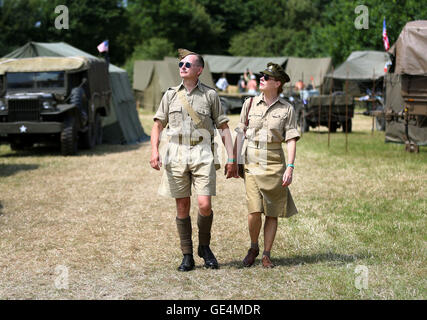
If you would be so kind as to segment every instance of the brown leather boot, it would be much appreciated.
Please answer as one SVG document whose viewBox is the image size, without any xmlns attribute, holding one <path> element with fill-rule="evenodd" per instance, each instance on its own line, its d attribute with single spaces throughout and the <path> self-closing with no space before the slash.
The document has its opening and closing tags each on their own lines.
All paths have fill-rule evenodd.
<svg viewBox="0 0 427 320">
<path fill-rule="evenodd" d="M 259 250 L 258 250 L 251 248 L 250 248 L 246 256 L 243 261 L 243 265 L 246 267 L 249 267 L 253 265 L 257 256 L 259 255 Z"/>
<path fill-rule="evenodd" d="M 273 264 L 268 256 L 264 255 L 262 258 L 262 264 L 264 268 L 273 268 L 274 266 L 274 264 Z"/>
</svg>

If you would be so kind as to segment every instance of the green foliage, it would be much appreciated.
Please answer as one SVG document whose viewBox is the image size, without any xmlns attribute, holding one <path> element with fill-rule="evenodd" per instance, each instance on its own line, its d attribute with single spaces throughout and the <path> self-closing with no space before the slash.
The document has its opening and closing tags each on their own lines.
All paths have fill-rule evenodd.
<svg viewBox="0 0 427 320">
<path fill-rule="evenodd" d="M 135 47 L 135 49 L 131 57 L 127 60 L 125 64 L 125 68 L 129 75 L 131 80 L 133 78 L 133 66 L 135 60 L 162 60 L 166 56 L 175 56 L 176 54 L 173 45 L 170 41 L 165 38 L 152 38 L 147 41 Z"/>
<path fill-rule="evenodd" d="M 427 18 L 427 8 L 421 1 L 377 0 L 362 1 L 358 0 L 212 0 L 161 0 L 157 1 L 135 0 L 100 0 L 96 1 L 82 0 L 2 0 L 0 4 L 0 56 L 32 40 L 42 42 L 63 41 L 95 55 L 99 54 L 95 47 L 106 38 L 110 43 L 110 56 L 112 63 L 129 65 L 135 55 L 148 58 L 159 57 L 163 54 L 169 54 L 181 46 L 203 54 L 225 54 L 255 56 L 275 56 L 279 55 L 308 57 L 331 56 L 335 65 L 341 64 L 353 50 L 384 50 L 382 40 L 382 20 L 386 17 L 387 29 L 391 45 L 395 42 L 404 25 L 409 21 Z M 53 24 L 58 16 L 54 11 L 57 5 L 65 5 L 69 8 L 70 26 L 68 30 L 57 30 Z M 369 28 L 357 30 L 354 23 L 359 14 L 354 11 L 358 5 L 365 5 L 369 11 Z M 163 51 L 161 41 L 167 44 Z"/>
</svg>

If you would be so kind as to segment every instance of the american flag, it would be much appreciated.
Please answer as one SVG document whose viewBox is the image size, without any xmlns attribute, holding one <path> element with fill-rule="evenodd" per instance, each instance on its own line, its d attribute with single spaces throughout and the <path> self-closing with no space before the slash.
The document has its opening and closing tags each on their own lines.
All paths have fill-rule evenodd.
<svg viewBox="0 0 427 320">
<path fill-rule="evenodd" d="M 389 50 L 390 46 L 389 44 L 389 40 L 387 34 L 386 25 L 386 21 L 384 17 L 383 24 L 383 28 L 382 35 L 384 47 L 386 51 Z"/>
<path fill-rule="evenodd" d="M 108 44 L 109 46 L 108 40 L 103 41 L 101 44 L 100 43 L 97 47 L 97 48 L 100 53 L 104 52 L 108 52 Z"/>
</svg>

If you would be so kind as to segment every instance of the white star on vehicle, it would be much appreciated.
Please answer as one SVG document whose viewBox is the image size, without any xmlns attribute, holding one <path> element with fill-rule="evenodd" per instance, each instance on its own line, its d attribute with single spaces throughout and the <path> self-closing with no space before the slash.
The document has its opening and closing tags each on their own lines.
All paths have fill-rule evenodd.
<svg viewBox="0 0 427 320">
<path fill-rule="evenodd" d="M 27 132 L 27 127 L 26 127 L 23 125 L 19 128 L 21 133 L 23 133 Z"/>
</svg>

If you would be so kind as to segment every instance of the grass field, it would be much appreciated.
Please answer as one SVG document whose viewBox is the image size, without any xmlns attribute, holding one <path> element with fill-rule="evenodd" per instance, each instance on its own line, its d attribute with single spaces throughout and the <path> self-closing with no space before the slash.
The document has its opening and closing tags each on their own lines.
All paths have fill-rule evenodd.
<svg viewBox="0 0 427 320">
<path fill-rule="evenodd" d="M 176 230 L 174 201 L 157 195 L 161 174 L 149 167 L 150 142 L 130 146 L 102 145 L 90 152 L 79 152 L 78 156 L 62 157 L 56 149 L 39 146 L 28 152 L 15 153 L 6 145 L 0 145 L 0 299 L 427 299 L 426 228 L 427 200 L 427 148 L 422 146 L 419 154 L 407 154 L 402 145 L 384 144 L 384 132 L 370 133 L 370 118 L 356 115 L 353 124 L 354 132 L 348 135 L 348 152 L 345 151 L 345 135 L 341 132 L 331 135 L 329 149 L 326 129 L 306 133 L 297 144 L 296 168 L 291 190 L 300 214 L 288 219 L 281 219 L 271 257 L 277 267 L 271 270 L 263 270 L 258 259 L 255 267 L 242 269 L 241 262 L 249 246 L 243 181 L 236 179 L 226 181 L 218 170 L 217 195 L 213 200 L 214 220 L 211 246 L 220 263 L 220 270 L 204 270 L 201 259 L 195 256 L 197 269 L 188 273 L 179 273 L 176 269 L 182 259 Z M 148 135 L 152 125 L 152 114 L 141 113 L 141 121 Z M 194 244 L 197 248 L 196 208 L 193 201 L 192 212 Z M 238 116 L 231 115 L 230 127 L 235 128 Z"/>
</svg>

